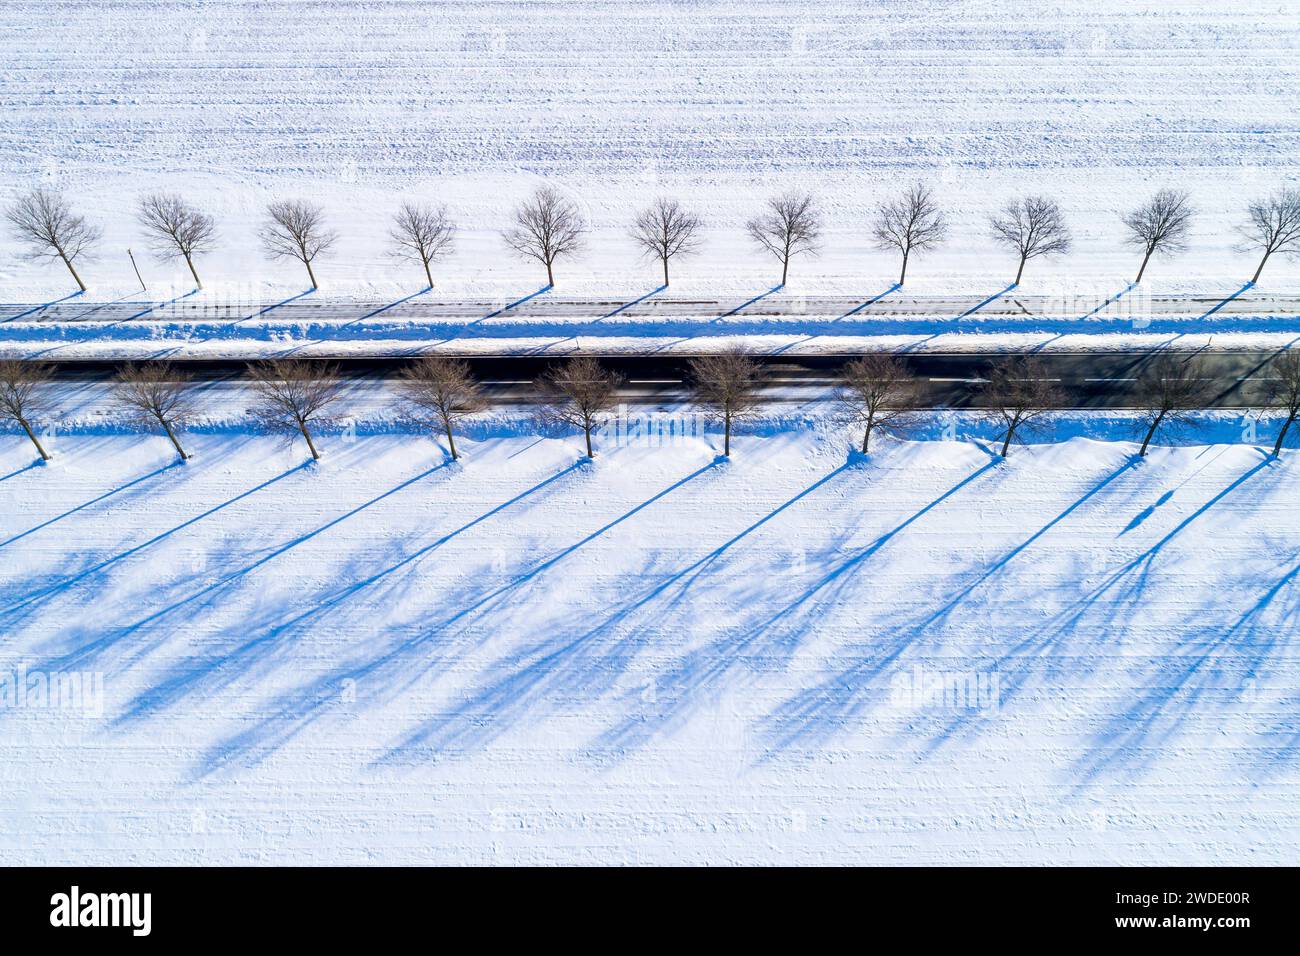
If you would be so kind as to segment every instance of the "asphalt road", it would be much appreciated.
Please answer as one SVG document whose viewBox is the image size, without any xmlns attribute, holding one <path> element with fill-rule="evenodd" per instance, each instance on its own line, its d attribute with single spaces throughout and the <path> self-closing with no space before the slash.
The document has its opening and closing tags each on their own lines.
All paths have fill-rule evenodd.
<svg viewBox="0 0 1300 956">
<path fill-rule="evenodd" d="M 1085 318 L 1117 292 L 1123 304 L 1154 316 L 1202 316 L 1214 309 L 1214 315 L 1300 315 L 1300 297 L 1249 296 L 1246 290 L 1225 290 L 1222 296 L 1171 296 L 1136 299 L 1139 291 L 1118 289 L 1065 299 L 1060 296 L 1020 295 L 995 285 L 988 289 L 988 299 L 977 294 L 947 297 L 923 297 L 885 288 L 858 298 L 788 296 L 775 291 L 762 292 L 752 299 L 677 299 L 656 290 L 622 299 L 559 299 L 542 290 L 522 291 L 515 300 L 477 301 L 438 301 L 422 291 L 392 302 L 360 302 L 318 297 L 306 290 L 282 301 L 225 303 L 214 297 L 193 294 L 166 302 L 142 298 L 108 302 L 88 302 L 74 296 L 52 304 L 30 303 L 0 304 L 0 321 L 78 322 L 272 320 L 287 322 L 354 321 L 367 319 L 442 320 L 472 321 L 493 318 L 533 318 L 552 321 L 645 318 L 789 317 L 812 316 L 839 318 L 875 316 L 903 316 L 953 318 L 965 315 L 1039 317 L 1057 320 Z"/>
<path fill-rule="evenodd" d="M 1054 380 L 1065 393 L 1068 407 L 1094 409 L 1135 407 L 1135 385 L 1142 371 L 1160 351 L 1124 352 L 1044 352 L 1038 356 L 1046 377 Z M 1234 408 L 1255 407 L 1266 403 L 1273 378 L 1269 365 L 1277 353 L 1254 351 L 1200 351 L 1174 353 L 1195 365 L 1208 387 L 1208 407 Z M 952 353 L 905 353 L 900 356 L 921 382 L 922 399 L 927 407 L 981 407 L 979 389 L 991 364 L 999 360 L 997 355 Z M 840 368 L 855 355 L 842 354 L 809 356 L 754 355 L 765 369 L 763 396 L 770 401 L 813 401 L 833 396 Z M 608 367 L 626 377 L 621 396 L 630 404 L 668 405 L 689 400 L 689 356 L 621 355 L 600 358 Z M 533 380 L 558 360 L 535 356 L 470 356 L 464 358 L 498 404 L 527 404 L 536 398 Z M 245 362 L 207 361 L 177 362 L 190 377 L 215 387 L 239 386 L 245 378 Z M 380 382 L 398 371 L 408 360 L 400 358 L 364 358 L 336 362 L 344 375 L 356 381 Z M 52 364 L 59 379 L 70 382 L 107 382 L 118 369 L 117 362 L 64 361 Z"/>
</svg>

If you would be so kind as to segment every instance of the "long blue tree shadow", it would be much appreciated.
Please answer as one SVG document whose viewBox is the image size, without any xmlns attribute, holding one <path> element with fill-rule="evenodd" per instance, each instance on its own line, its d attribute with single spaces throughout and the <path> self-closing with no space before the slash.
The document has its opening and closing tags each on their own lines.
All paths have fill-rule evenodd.
<svg viewBox="0 0 1300 956">
<path fill-rule="evenodd" d="M 144 627 L 158 622 L 183 609 L 193 613 L 231 586 L 277 558 L 405 489 L 446 468 L 448 463 L 443 462 L 406 480 L 324 524 L 281 545 L 254 561 L 234 571 L 226 573 L 216 580 L 121 628 L 107 630 L 59 658 L 48 662 L 47 669 L 56 670 L 84 664 Z M 184 527 L 307 467 L 307 463 L 303 463 L 178 527 Z M 167 536 L 163 534 L 146 545 Z"/>
<path fill-rule="evenodd" d="M 1018 284 L 1013 282 L 1002 290 L 995 293 L 958 315 L 958 319 L 964 318 L 972 315 L 1014 290 Z"/>
<path fill-rule="evenodd" d="M 571 465 L 392 564 L 355 582 L 282 622 L 246 638 L 241 636 L 239 642 L 197 671 L 186 664 L 156 687 L 138 697 L 118 719 L 119 723 L 143 717 L 174 702 L 201 685 L 209 691 L 228 683 L 275 651 L 284 636 L 300 625 L 342 604 L 359 593 L 374 586 L 397 572 L 412 566 L 447 542 L 556 483 L 574 471 L 579 465 Z"/>
<path fill-rule="evenodd" d="M 718 318 L 720 319 L 729 317 L 739 313 L 748 307 L 778 292 L 784 287 L 784 283 L 775 286 L 768 290 L 757 295 L 734 308 L 729 311 L 722 313 Z"/>
<path fill-rule="evenodd" d="M 978 575 L 937 610 L 915 624 L 896 629 L 885 640 L 874 642 L 868 654 L 846 669 L 791 698 L 766 719 L 764 729 L 771 753 L 795 747 L 812 748 L 820 745 L 858 716 L 871 704 L 877 683 L 918 636 L 950 613 L 968 595 L 1036 541 L 1124 473 L 1131 464 L 1116 471 L 985 572 Z M 1003 703 L 1018 692 L 1028 676 L 1031 663 L 1052 650 L 1058 641 L 1073 634 L 1081 618 L 1096 602 L 1135 573 L 1144 576 L 1161 550 L 1189 525 L 1268 463 L 1263 461 L 1222 490 L 1148 549 L 1108 576 L 1106 580 L 1040 626 L 993 662 L 992 670 L 999 674 L 999 691 Z M 959 712 L 950 715 L 931 740 L 931 750 L 971 724 L 983 714 Z"/>
<path fill-rule="evenodd" d="M 634 628 L 597 657 L 609 635 L 641 611 L 652 608 L 671 591 L 676 592 L 664 608 L 654 608 L 662 614 L 676 605 L 704 572 L 717 566 L 718 560 L 749 535 L 844 472 L 850 465 L 844 465 L 829 473 L 694 562 L 653 585 L 632 600 L 621 605 L 595 625 L 574 635 L 562 633 L 505 657 L 491 668 L 482 688 L 449 713 L 441 715 L 415 729 L 379 760 L 384 764 L 444 756 L 486 746 L 543 701 L 558 693 L 594 696 L 611 688 L 629 663 L 644 626 Z"/>
<path fill-rule="evenodd" d="M 637 298 L 619 306 L 612 311 L 600 316 L 601 319 L 607 319 L 615 316 L 637 305 L 666 290 L 668 286 L 664 284 Z"/>
<path fill-rule="evenodd" d="M 64 519 L 87 509 L 111 497 L 122 494 L 163 473 L 179 466 L 179 462 L 174 462 L 141 476 L 108 491 L 7 539 L 0 543 L 0 548 L 6 547 Z M 24 468 L 14 474 L 18 474 L 28 469 Z M 36 467 L 35 462 L 26 468 Z"/>
<path fill-rule="evenodd" d="M 1202 629 L 1198 638 L 1182 642 L 1171 657 L 1153 659 L 1135 702 L 1110 718 L 1093 739 L 1088 751 L 1075 762 L 1073 769 L 1078 791 L 1113 773 L 1134 776 L 1151 767 L 1189 719 L 1209 706 L 1227 706 L 1238 702 L 1259 675 L 1283 633 L 1293 634 L 1300 614 L 1300 604 L 1293 602 L 1270 627 L 1260 619 L 1300 574 L 1300 563 L 1296 563 L 1226 629 L 1216 625 Z"/>
<path fill-rule="evenodd" d="M 6 322 L 16 321 L 68 300 L 84 295 L 83 291 L 79 290 L 70 294 L 54 300 L 41 304 L 17 314 L 9 317 L 4 320 Z"/>
<path fill-rule="evenodd" d="M 477 322 L 494 318 L 511 311 L 524 304 L 550 291 L 553 287 L 550 283 L 539 289 L 505 305 L 501 308 L 487 314 L 480 319 L 474 321 Z"/>
<path fill-rule="evenodd" d="M 996 466 L 996 462 L 989 462 L 965 477 L 916 512 L 826 572 L 791 601 L 757 624 L 737 633 L 733 631 L 683 656 L 655 685 L 655 701 L 649 706 L 639 707 L 596 740 L 590 748 L 591 754 L 605 760 L 618 759 L 684 719 L 689 706 L 722 682 L 738 665 L 756 654 L 785 660 L 802 639 L 806 627 L 763 644 L 762 639 L 816 599 L 818 608 L 834 603 L 852 575 L 893 539 Z"/>
<path fill-rule="evenodd" d="M 237 320 L 239 322 L 255 319 L 260 317 L 276 309 L 302 298 L 315 292 L 317 290 L 313 287 L 289 297 L 281 301 L 262 308 L 252 313 Z"/>
<path fill-rule="evenodd" d="M 1130 282 L 1126 287 L 1108 298 L 1091 310 L 1080 317 L 1080 321 L 1088 319 L 1095 315 L 1106 307 L 1113 303 L 1118 302 L 1123 296 L 1136 287 L 1137 282 Z"/>
<path fill-rule="evenodd" d="M 36 468 L 41 466 L 40 460 L 35 460 L 14 471 L 0 477 L 0 481 L 5 481 L 23 474 Z M 16 537 L 23 537 L 21 535 Z"/>
<path fill-rule="evenodd" d="M 191 296 L 198 294 L 200 290 L 196 288 L 192 290 L 167 301 L 151 304 L 146 308 L 127 317 L 124 321 L 129 321 L 143 317 L 161 309 L 165 308 Z"/>
<path fill-rule="evenodd" d="M 838 317 L 835 321 L 845 319 L 857 314 L 896 291 L 902 287 L 902 283 L 894 283 L 891 287 L 862 303 Z"/>
<path fill-rule="evenodd" d="M 435 640 L 534 580 L 583 547 L 712 469 L 713 462 L 677 481 L 513 579 L 473 598 L 462 609 L 366 661 L 350 664 L 281 698 L 270 710 L 251 727 L 206 753 L 199 771 L 200 777 L 235 762 L 255 763 L 289 741 L 332 707 L 339 687 L 347 682 L 383 690 L 370 693 L 364 703 L 377 703 L 383 696 L 394 697 L 420 679 L 431 663 L 419 660 L 418 655 Z M 157 709 L 157 704 L 176 701 L 175 687 L 164 683 L 162 700 L 156 700 L 156 691 L 142 697 L 118 720 L 128 720 Z M 546 485 L 581 466 L 581 461 L 548 480 Z"/>
<path fill-rule="evenodd" d="M 428 286 L 416 292 L 410 294 L 365 314 L 350 322 L 345 323 L 345 327 L 375 317 L 391 310 L 420 296 L 422 296 L 432 291 L 432 286 Z"/>
<path fill-rule="evenodd" d="M 1230 295 L 1220 301 L 1205 313 L 1199 317 L 1199 320 L 1203 320 L 1215 314 L 1231 302 L 1246 292 L 1254 286 L 1254 280 L 1247 282 L 1239 289 Z"/>
<path fill-rule="evenodd" d="M 1167 546 L 1191 525 L 1236 491 L 1270 463 L 1266 458 L 1239 476 L 1181 521 L 1152 545 L 1109 574 L 1105 579 L 1026 634 L 1022 639 L 990 662 L 990 670 L 998 674 L 999 703 L 1003 705 L 1018 696 L 1042 661 L 1050 659 L 1063 644 L 1076 637 L 1083 621 L 1104 598 L 1108 600 L 1107 624 L 1074 656 L 1081 660 L 1087 658 L 1106 637 L 1126 626 L 1126 615 L 1140 613 L 1150 574 L 1156 560 Z M 930 747 L 931 751 L 961 734 L 978 729 L 986 715 L 978 712 L 958 712 L 949 716 L 942 730 L 935 734 Z"/>
</svg>

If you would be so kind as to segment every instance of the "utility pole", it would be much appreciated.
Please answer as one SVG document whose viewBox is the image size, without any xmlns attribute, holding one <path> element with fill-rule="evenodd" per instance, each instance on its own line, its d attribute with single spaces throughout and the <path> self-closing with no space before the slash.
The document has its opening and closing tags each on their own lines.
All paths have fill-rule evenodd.
<svg viewBox="0 0 1300 956">
<path fill-rule="evenodd" d="M 127 251 L 137 278 L 141 285 L 142 291 L 147 291 L 147 288 L 142 278 L 131 249 L 128 247 Z"/>
</svg>

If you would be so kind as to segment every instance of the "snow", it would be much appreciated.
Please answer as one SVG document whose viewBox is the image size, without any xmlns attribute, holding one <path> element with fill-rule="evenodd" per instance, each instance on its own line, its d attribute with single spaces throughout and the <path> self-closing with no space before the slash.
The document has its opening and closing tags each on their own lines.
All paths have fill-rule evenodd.
<svg viewBox="0 0 1300 956">
<path fill-rule="evenodd" d="M 1300 465 L 1267 457 L 1276 420 L 1223 412 L 1137 461 L 1130 417 L 1072 414 L 996 462 L 987 424 L 950 412 L 861 459 L 823 407 L 773 407 L 718 461 L 716 436 L 601 446 L 595 462 L 580 461 L 577 442 L 500 411 L 470 423 L 460 464 L 390 414 L 381 385 L 354 390 L 345 419 L 322 431 L 323 461 L 249 427 L 240 389 L 212 389 L 181 466 L 163 437 L 133 433 L 102 411 L 102 386 L 67 387 L 53 462 L 41 465 L 20 433 L 0 432 L 0 863 L 1293 863 L 1300 831 L 1297 630 Z M 318 268 L 321 300 L 359 311 L 336 322 L 182 322 L 164 309 L 121 327 L 0 322 L 0 356 L 105 357 L 404 353 L 450 337 L 454 350 L 701 349 L 739 337 L 772 349 L 1282 347 L 1294 341 L 1294 305 L 1153 316 L 1149 327 L 1086 312 L 1130 283 L 1138 258 L 1122 244 L 1121 214 L 1161 185 L 1188 189 L 1200 211 L 1185 256 L 1152 262 L 1141 293 L 1152 298 L 1229 296 L 1253 273 L 1257 257 L 1234 248 L 1247 201 L 1299 180 L 1300 11 L 1274 0 L 969 0 L 965 2 L 423 3 L 9 0 L 0 6 L 0 204 L 34 186 L 59 187 L 106 233 L 86 302 L 167 301 L 191 291 L 186 272 L 145 256 L 133 206 L 144 191 L 178 189 L 218 217 L 221 246 L 199 264 L 207 288 L 186 305 L 273 304 L 305 292 L 302 270 L 266 261 L 254 238 L 267 200 L 300 195 L 322 202 L 342 239 Z M 386 255 L 387 221 L 403 199 L 445 200 L 462 226 L 456 252 L 435 274 L 439 299 L 505 304 L 538 288 L 540 270 L 508 256 L 499 236 L 516 201 L 544 182 L 577 200 L 594 227 L 586 254 L 560 265 L 554 297 L 629 303 L 660 283 L 625 231 L 651 197 L 669 193 L 706 218 L 704 251 L 674 267 L 672 297 L 741 303 L 772 288 L 779 270 L 751 249 L 742 225 L 766 196 L 792 187 L 816 192 L 828 217 L 823 255 L 795 261 L 784 296 L 871 298 L 895 282 L 898 262 L 868 242 L 873 205 L 918 178 L 933 182 L 954 223 L 949 244 L 909 265 L 908 296 L 973 305 L 1010 281 L 1015 263 L 989 242 L 984 219 L 1009 197 L 1034 191 L 1059 197 L 1076 238 L 1069 256 L 1031 262 L 1018 292 L 1069 304 L 1033 317 L 888 314 L 787 317 L 625 314 L 603 323 L 519 313 L 469 331 L 398 308 L 358 324 L 363 312 L 420 291 L 421 271 Z M 10 233 L 0 229 L 0 302 L 44 303 L 73 292 L 63 268 L 22 262 Z M 1251 300 L 1292 303 L 1300 262 L 1273 259 Z M 140 293 L 126 250 L 133 249 L 150 288 Z"/>
<path fill-rule="evenodd" d="M 1075 289 L 1096 304 L 1131 281 L 1138 259 L 1124 244 L 1120 215 L 1160 185 L 1187 188 L 1201 212 L 1186 256 L 1154 262 L 1145 285 L 1158 293 L 1228 293 L 1253 274 L 1256 256 L 1233 251 L 1247 201 L 1299 178 L 1294 92 L 1300 77 L 1300 12 L 1271 0 L 980 2 L 584 3 L 257 3 L 10 0 L 0 8 L 0 35 L 5 38 L 0 137 L 0 201 L 38 184 L 61 187 L 106 230 L 101 259 L 85 268 L 96 301 L 139 292 L 125 249 L 132 247 L 157 301 L 190 291 L 183 265 L 161 266 L 145 257 L 132 206 L 145 191 L 181 189 L 219 218 L 221 247 L 201 265 L 210 299 L 275 302 L 306 288 L 302 268 L 265 261 L 254 236 L 268 199 L 305 195 L 322 202 L 342 237 L 335 255 L 318 263 L 323 295 L 391 302 L 422 287 L 420 269 L 386 256 L 387 220 L 405 198 L 445 200 L 463 227 L 457 251 L 438 272 L 439 291 L 453 298 L 513 298 L 542 284 L 537 266 L 510 258 L 499 236 L 515 203 L 539 183 L 552 183 L 580 202 L 594 226 L 587 254 L 558 268 L 558 293 L 630 300 L 658 285 L 654 263 L 641 262 L 625 230 L 635 213 L 658 193 L 672 194 L 702 213 L 708 226 L 704 251 L 675 270 L 673 294 L 748 298 L 771 287 L 780 271 L 752 250 L 742 227 L 764 197 L 792 187 L 819 194 L 828 220 L 823 256 L 795 262 L 788 292 L 873 296 L 894 282 L 899 264 L 870 245 L 867 225 L 874 204 L 918 177 L 932 181 L 950 211 L 954 236 L 945 248 L 912 264 L 907 286 L 918 294 L 960 294 L 974 302 L 1009 282 L 1015 263 L 988 240 L 985 216 L 1012 196 L 1031 191 L 1058 195 L 1077 239 L 1070 256 L 1030 263 L 1021 293 Z M 0 300 L 44 302 L 72 291 L 60 267 L 20 263 L 6 231 L 0 237 Z M 1260 293 L 1294 290 L 1300 264 L 1277 259 L 1264 272 Z"/>
<path fill-rule="evenodd" d="M 1135 461 L 1121 417 L 1074 415 L 1000 463 L 975 439 L 989 428 L 957 415 L 930 423 L 919 441 L 885 443 L 867 460 L 846 452 L 849 439 L 826 421 L 754 423 L 729 462 L 716 460 L 713 437 L 601 447 L 594 463 L 580 461 L 577 439 L 537 437 L 523 421 L 489 420 L 464 440 L 465 462 L 450 465 L 435 442 L 394 427 L 327 433 L 320 464 L 304 464 L 304 451 L 227 422 L 186 436 L 195 459 L 175 465 L 164 440 L 88 423 L 52 438 L 55 461 L 40 467 L 19 435 L 1 438 L 0 619 L 6 632 L 0 675 L 102 675 L 102 697 L 53 710 L 30 701 L 0 707 L 0 766 L 5 776 L 0 852 L 2 862 L 875 862 L 1283 863 L 1295 854 L 1297 528 L 1291 519 L 1300 470 L 1241 441 L 1243 423 L 1222 415 L 1178 443 Z"/>
</svg>

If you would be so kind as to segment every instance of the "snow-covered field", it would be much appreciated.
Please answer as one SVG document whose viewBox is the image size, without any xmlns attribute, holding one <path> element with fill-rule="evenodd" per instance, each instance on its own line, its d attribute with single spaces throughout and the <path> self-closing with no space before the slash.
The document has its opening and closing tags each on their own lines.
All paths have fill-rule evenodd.
<svg viewBox="0 0 1300 956">
<path fill-rule="evenodd" d="M 463 227 L 458 250 L 439 272 L 439 291 L 451 297 L 514 298 L 542 285 L 537 267 L 510 258 L 498 235 L 515 203 L 539 182 L 553 183 L 581 201 L 595 229 L 586 255 L 560 267 L 558 293 L 635 298 L 658 285 L 653 264 L 641 263 L 625 231 L 634 213 L 658 193 L 674 194 L 702 213 L 709 227 L 703 252 L 678 267 L 673 293 L 751 296 L 770 288 L 780 272 L 750 249 L 742 226 L 765 196 L 796 186 L 819 194 L 828 219 L 824 255 L 795 263 L 788 292 L 874 296 L 895 280 L 898 263 L 869 244 L 868 222 L 875 203 L 919 177 L 934 182 L 954 222 L 951 242 L 911 268 L 908 286 L 916 294 L 988 295 L 1009 282 L 1015 264 L 988 240 L 985 215 L 1013 195 L 1040 191 L 1060 197 L 1077 240 L 1070 256 L 1031 263 L 1021 293 L 1083 287 L 1106 296 L 1131 281 L 1137 258 L 1122 243 L 1121 214 L 1160 185 L 1188 188 L 1201 211 L 1187 255 L 1152 265 L 1146 285 L 1154 292 L 1233 292 L 1253 271 L 1255 257 L 1231 251 L 1248 201 L 1300 176 L 1295 90 L 1300 82 L 1300 10 L 1276 0 L 1055 0 L 926 0 L 632 3 L 213 2 L 209 0 L 10 0 L 1 6 L 0 200 L 40 183 L 64 189 L 106 232 L 100 261 L 86 266 L 93 299 L 111 299 L 139 292 L 125 249 L 132 246 L 157 299 L 189 290 L 188 276 L 145 258 L 132 206 L 143 191 L 177 188 L 218 214 L 222 244 L 203 266 L 210 297 L 277 301 L 307 287 L 300 267 L 266 262 L 253 237 L 267 199 L 294 194 L 322 201 L 342 236 L 334 256 L 318 264 L 323 294 L 393 300 L 422 286 L 420 271 L 385 256 L 387 220 L 404 197 L 445 200 Z M 47 301 L 72 291 L 66 273 L 17 261 L 11 236 L 0 233 L 0 301 Z M 1300 264 L 1279 259 L 1265 271 L 1262 294 L 1295 290 Z"/>
<path fill-rule="evenodd" d="M 732 462 L 716 462 L 711 439 L 606 448 L 593 464 L 579 462 L 577 443 L 505 428 L 465 443 L 466 463 L 452 466 L 429 439 L 400 433 L 327 436 L 323 463 L 303 465 L 303 450 L 229 427 L 190 436 L 195 460 L 174 465 L 163 439 L 101 432 L 56 436 L 56 461 L 40 467 L 18 436 L 0 438 L 1 688 L 11 692 L 0 716 L 0 860 L 7 862 L 1089 862 L 1284 863 L 1296 859 L 1300 724 L 1297 714 L 1297 463 L 1240 443 L 1233 422 L 1201 435 L 1229 442 L 1160 448 L 1136 463 L 1132 444 L 1075 437 L 1079 422 L 999 463 L 972 440 L 888 443 L 868 460 L 846 458 L 846 438 L 834 430 L 768 428 L 740 439 Z M 43 680 L 64 694 L 34 697 Z M 84 677 L 81 698 L 61 681 Z"/>
<path fill-rule="evenodd" d="M 977 440 L 991 429 L 950 415 L 862 460 L 819 408 L 793 410 L 738 437 L 734 459 L 718 462 L 713 437 L 611 447 L 582 463 L 577 444 L 498 413 L 470 428 L 462 465 L 370 407 L 356 430 L 324 434 L 322 463 L 249 429 L 236 402 L 187 435 L 195 460 L 176 465 L 163 438 L 126 433 L 79 392 L 45 466 L 13 429 L 0 435 L 0 863 L 247 862 L 1294 863 L 1300 848 L 1299 464 L 1267 458 L 1274 426 L 1225 415 L 1137 462 L 1120 418 L 1073 417 L 1000 463 Z M 743 301 L 771 289 L 779 272 L 745 242 L 743 224 L 765 196 L 794 186 L 817 193 L 828 217 L 824 254 L 796 262 L 785 295 L 871 298 L 896 280 L 897 263 L 868 242 L 873 205 L 919 177 L 934 183 L 954 223 L 951 242 L 909 268 L 908 293 L 974 303 L 1008 283 L 1015 264 L 988 241 L 984 218 L 1009 197 L 1033 191 L 1059 196 L 1077 240 L 1069 256 L 1031 262 L 1021 293 L 1097 303 L 1133 279 L 1119 215 L 1161 185 L 1189 189 L 1200 211 L 1186 256 L 1152 263 L 1142 295 L 1228 296 L 1254 271 L 1255 256 L 1232 250 L 1247 201 L 1300 180 L 1300 8 L 1274 0 L 926 0 L 630 3 L 6 0 L 0 8 L 0 203 L 36 185 L 62 188 L 106 232 L 86 301 L 164 300 L 190 290 L 185 274 L 144 256 L 133 204 L 147 190 L 180 190 L 219 217 L 221 247 L 201 263 L 207 304 L 282 302 L 307 288 L 297 268 L 266 262 L 253 237 L 268 199 L 299 195 L 324 203 L 342 240 L 317 269 L 328 302 L 392 303 L 421 289 L 421 273 L 386 256 L 387 221 L 403 198 L 446 201 L 462 225 L 456 252 L 437 273 L 438 297 L 508 303 L 543 284 L 537 267 L 509 258 L 499 235 L 516 201 L 542 182 L 578 199 L 594 227 L 586 254 L 560 266 L 555 294 L 627 303 L 660 284 L 625 233 L 633 214 L 658 193 L 677 196 L 707 219 L 705 248 L 675 270 L 673 296 Z M 348 352 L 358 346 L 334 325 L 275 321 L 240 329 L 145 319 L 124 329 L 0 324 L 0 354 L 64 357 Z M 983 347 L 960 329 L 864 317 L 846 328 L 699 315 L 663 326 L 501 323 L 512 348 L 561 350 L 594 333 L 612 350 L 717 335 L 769 335 L 772 348 Z M 1080 327 L 1082 309 L 1018 329 L 998 317 L 1002 345 L 1283 347 L 1296 339 L 1286 310 L 1179 324 Z M 12 236 L 0 228 L 0 302 L 47 302 L 73 291 L 65 271 L 18 261 Z M 364 328 L 369 350 L 421 350 L 444 334 L 390 312 Z M 1284 302 L 1300 283 L 1300 262 L 1274 259 L 1254 293 Z M 140 295 L 126 249 L 132 247 L 151 288 Z M 464 348 L 501 348 L 480 334 Z"/>
</svg>

